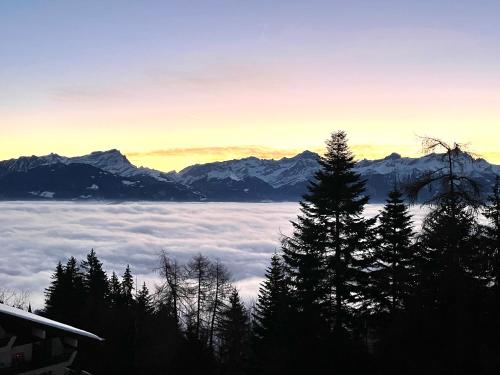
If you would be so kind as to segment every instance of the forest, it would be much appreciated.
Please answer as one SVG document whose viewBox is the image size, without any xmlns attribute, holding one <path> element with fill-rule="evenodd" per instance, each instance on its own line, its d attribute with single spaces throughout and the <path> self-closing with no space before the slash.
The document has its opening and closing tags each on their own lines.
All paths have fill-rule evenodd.
<svg viewBox="0 0 500 375">
<path fill-rule="evenodd" d="M 405 183 L 394 181 L 394 188 L 378 216 L 369 219 L 362 214 L 369 200 L 363 179 L 353 171 L 355 161 L 344 132 L 338 130 L 326 141 L 326 153 L 320 159 L 321 167 L 300 204 L 301 212 L 293 223 L 293 234 L 282 237 L 281 246 L 271 258 L 255 304 L 245 303 L 231 283 L 231 272 L 221 261 L 199 254 L 183 265 L 164 251 L 158 256 L 157 271 L 161 281 L 154 290 L 135 284 L 131 268 L 127 266 L 122 275 L 108 274 L 93 249 L 82 261 L 72 258 L 57 265 L 46 293 L 45 307 L 38 314 L 93 332 L 106 339 L 102 344 L 83 342 L 75 365 L 95 374 L 207 374 L 222 375 L 303 373 L 308 374 L 497 374 L 500 364 L 500 180 L 492 181 L 493 188 L 479 186 L 472 178 L 461 174 L 463 146 L 429 138 L 424 139 L 424 149 L 429 152 L 440 151 L 443 156 L 443 167 Z M 428 186 L 439 186 L 439 190 L 425 203 L 430 209 L 420 229 L 415 227 L 408 208 Z"/>
</svg>

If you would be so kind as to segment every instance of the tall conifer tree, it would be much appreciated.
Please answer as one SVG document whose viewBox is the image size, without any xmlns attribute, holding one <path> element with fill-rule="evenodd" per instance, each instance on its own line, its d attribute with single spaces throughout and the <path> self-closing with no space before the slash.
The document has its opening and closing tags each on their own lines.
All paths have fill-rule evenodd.
<svg viewBox="0 0 500 375">
<path fill-rule="evenodd" d="M 51 278 L 51 282 L 49 286 L 45 291 L 45 314 L 53 319 L 59 320 L 63 320 L 64 318 L 62 314 L 64 313 L 63 309 L 64 301 L 65 297 L 63 288 L 64 284 L 63 277 L 64 279 L 64 269 L 61 262 L 59 262 L 54 273 L 52 274 Z"/>
<path fill-rule="evenodd" d="M 130 307 L 134 302 L 133 294 L 134 286 L 133 276 L 129 265 L 127 265 L 127 266 L 124 273 L 122 277 L 121 287 L 125 304 Z"/>
<path fill-rule="evenodd" d="M 349 320 L 352 303 L 357 302 L 360 295 L 359 283 L 363 254 L 371 244 L 372 227 L 374 223 L 374 219 L 365 219 L 362 215 L 369 198 L 365 193 L 365 183 L 354 170 L 355 163 L 354 158 L 348 146 L 346 134 L 340 131 L 333 134 L 327 142 L 327 150 L 325 156 L 320 158 L 321 169 L 316 173 L 314 182 L 309 186 L 309 193 L 305 195 L 301 203 L 301 213 L 294 225 L 295 231 L 292 237 L 287 240 L 283 250 L 286 264 L 290 273 L 294 296 L 305 312 L 310 310 L 312 315 L 307 319 L 313 326 L 318 322 L 331 322 L 338 330 L 343 330 Z M 326 330 L 319 323 L 318 327 L 310 327 L 320 335 Z"/>
<path fill-rule="evenodd" d="M 153 309 L 151 301 L 151 297 L 148 289 L 145 282 L 144 282 L 141 289 L 139 291 L 136 298 L 138 314 L 142 317 L 146 316 L 152 313 Z"/>
<path fill-rule="evenodd" d="M 234 375 L 240 375 L 245 374 L 245 369 L 248 357 L 249 331 L 249 325 L 248 314 L 242 302 L 236 289 L 234 289 L 229 297 L 228 304 L 223 312 L 219 323 L 220 345 L 221 374 Z"/>
<path fill-rule="evenodd" d="M 87 290 L 88 297 L 95 303 L 104 303 L 109 294 L 109 289 L 108 280 L 105 272 L 103 269 L 102 265 L 93 248 L 90 252 L 87 256 L 86 260 L 82 262 L 81 267 L 83 273 L 84 283 Z"/>
<path fill-rule="evenodd" d="M 436 350 L 439 354 L 431 354 L 440 357 L 442 370 L 457 374 L 475 361 L 472 353 L 477 332 L 475 322 L 479 318 L 474 316 L 481 310 L 478 305 L 485 290 L 485 280 L 482 274 L 481 230 L 477 222 L 477 208 L 479 204 L 479 186 L 473 178 L 464 174 L 463 167 L 464 163 L 474 163 L 472 157 L 457 144 L 450 145 L 438 139 L 425 137 L 423 144 L 426 151 L 444 150 L 442 168 L 424 174 L 409 187 L 410 196 L 414 198 L 426 187 L 439 186 L 438 192 L 427 202 L 433 210 L 425 217 L 421 232 L 418 237 L 419 262 L 417 296 L 421 304 L 420 316 L 427 316 L 422 334 L 424 338 L 433 337 L 432 345 L 428 345 L 427 350 Z"/>
<path fill-rule="evenodd" d="M 399 190 L 395 189 L 390 192 L 385 205 L 379 216 L 379 224 L 376 230 L 378 239 L 377 244 L 374 248 L 370 264 L 372 270 L 369 274 L 368 300 L 377 311 L 392 313 L 402 309 L 411 293 L 413 285 L 413 276 L 415 265 L 415 257 L 413 253 L 412 239 L 413 235 L 413 226 L 408 207 L 402 199 L 402 194 Z"/>
<path fill-rule="evenodd" d="M 290 369 L 290 354 L 288 349 L 289 341 L 289 333 L 291 321 L 290 316 L 290 302 L 287 278 L 282 260 L 279 255 L 275 254 L 271 259 L 271 263 L 265 274 L 265 279 L 260 288 L 258 297 L 253 314 L 253 324 L 255 367 L 259 373 L 266 374 L 278 374 L 287 372 L 286 369 Z"/>
<path fill-rule="evenodd" d="M 294 339 L 292 345 L 297 368 L 303 371 L 324 371 L 336 367 L 341 371 L 349 371 L 353 364 L 348 354 L 354 326 L 358 323 L 355 309 L 362 297 L 366 253 L 373 244 L 373 227 L 375 220 L 363 218 L 364 208 L 369 199 L 365 192 L 365 183 L 354 170 L 355 162 L 347 143 L 347 136 L 343 131 L 339 131 L 332 134 L 327 143 L 326 153 L 319 161 L 321 167 L 300 204 L 301 213 L 293 224 L 294 234 L 284 241 L 283 256 L 290 280 L 291 292 L 291 305 L 294 311 Z"/>
<path fill-rule="evenodd" d="M 111 277 L 109 281 L 109 299 L 112 306 L 113 307 L 120 307 L 123 303 L 123 296 L 121 284 L 115 272 L 113 271 Z"/>
</svg>

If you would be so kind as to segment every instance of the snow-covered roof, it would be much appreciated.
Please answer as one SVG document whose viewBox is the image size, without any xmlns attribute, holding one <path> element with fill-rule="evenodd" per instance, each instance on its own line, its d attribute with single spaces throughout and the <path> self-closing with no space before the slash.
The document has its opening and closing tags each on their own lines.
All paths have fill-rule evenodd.
<svg viewBox="0 0 500 375">
<path fill-rule="evenodd" d="M 53 328 L 67 332 L 76 335 L 102 341 L 104 340 L 98 336 L 91 333 L 68 325 L 43 317 L 20 309 L 5 305 L 0 303 L 0 314 L 3 314 L 26 320 L 30 321 L 34 323 Z"/>
</svg>

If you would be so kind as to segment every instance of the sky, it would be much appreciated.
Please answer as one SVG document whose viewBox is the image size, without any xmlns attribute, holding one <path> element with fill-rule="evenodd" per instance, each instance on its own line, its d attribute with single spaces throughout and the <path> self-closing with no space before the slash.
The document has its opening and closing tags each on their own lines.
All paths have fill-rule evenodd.
<svg viewBox="0 0 500 375">
<path fill-rule="evenodd" d="M 353 0 L 349 1 L 239 0 L 158 1 L 100 0 L 71 1 L 63 0 L 1 0 L 0 5 L 0 159 L 53 152 L 69 156 L 116 148 L 125 153 L 133 163 L 164 170 L 179 169 L 190 164 L 250 156 L 278 158 L 295 154 L 305 149 L 321 151 L 329 134 L 338 129 L 346 130 L 356 157 L 379 158 L 394 151 L 409 156 L 417 156 L 421 151 L 419 137 L 427 135 L 469 144 L 472 151 L 500 165 L 500 52 L 498 19 L 500 4 L 499 0 Z"/>
</svg>

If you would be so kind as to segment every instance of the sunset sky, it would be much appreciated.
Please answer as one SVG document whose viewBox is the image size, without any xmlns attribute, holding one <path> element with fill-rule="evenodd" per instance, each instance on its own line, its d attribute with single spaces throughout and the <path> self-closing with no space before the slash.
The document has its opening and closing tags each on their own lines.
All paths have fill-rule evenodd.
<svg viewBox="0 0 500 375">
<path fill-rule="evenodd" d="M 469 143 L 471 150 L 500 165 L 500 0 L 442 0 L 367 0 L 333 1 L 207 0 L 157 1 L 99 0 L 71 1 L 1 0 L 0 5 L 0 159 L 53 152 L 69 156 L 117 147 L 135 163 L 165 170 L 178 169 L 190 164 L 252 155 L 273 158 L 292 155 L 306 149 L 320 151 L 331 130 L 346 129 L 357 157 L 382 157 L 393 151 L 410 156 L 420 154 L 418 135 L 432 135 L 450 141 Z"/>
</svg>

